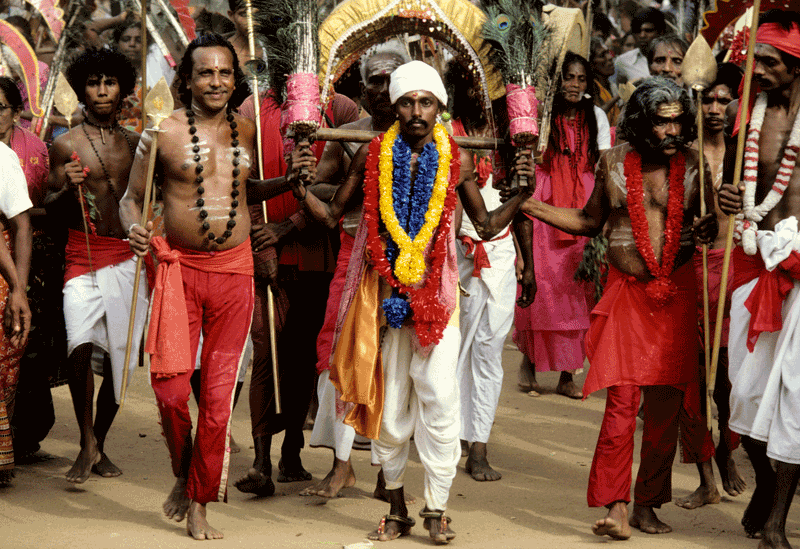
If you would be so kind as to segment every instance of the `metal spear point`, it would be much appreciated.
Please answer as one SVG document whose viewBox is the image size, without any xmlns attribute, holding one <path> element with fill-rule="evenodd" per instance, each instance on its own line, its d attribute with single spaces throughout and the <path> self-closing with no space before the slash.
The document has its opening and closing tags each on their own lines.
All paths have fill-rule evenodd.
<svg viewBox="0 0 800 549">
<path fill-rule="evenodd" d="M 703 36 L 699 34 L 687 51 L 682 66 L 682 75 L 685 83 L 696 91 L 697 103 L 697 116 L 696 120 L 698 137 L 699 173 L 700 185 L 700 210 L 701 216 L 706 216 L 705 187 L 705 166 L 703 132 L 702 92 L 710 86 L 716 78 L 717 70 L 717 65 L 711 49 Z M 713 392 L 713 386 L 710 382 L 716 373 L 716 362 L 713 366 L 713 375 L 711 358 L 708 277 L 708 245 L 703 243 L 702 250 L 703 279 L 704 347 L 707 389 L 706 407 L 707 425 L 710 431 L 712 422 L 711 411 L 711 396 Z"/>
<path fill-rule="evenodd" d="M 152 139 L 149 154 L 148 166 L 142 212 L 140 223 L 142 227 L 146 226 L 152 192 L 155 163 L 157 153 L 159 129 L 160 124 L 169 117 L 174 109 L 174 101 L 168 85 L 163 76 L 146 96 L 144 104 L 147 114 L 152 119 L 152 126 L 145 129 L 152 132 Z M 123 371 L 120 400 L 120 410 L 124 403 L 127 386 L 136 312 L 143 257 L 138 255 L 136 265 L 132 299 Z"/>
<path fill-rule="evenodd" d="M 70 146 L 75 155 L 77 152 L 74 143 L 74 139 L 71 133 L 71 123 L 72 117 L 78 106 L 79 102 L 78 97 L 68 82 L 64 74 L 60 72 L 54 91 L 54 105 L 62 115 L 66 117 L 70 142 Z M 86 242 L 88 262 L 89 262 L 90 272 L 94 273 L 92 265 L 90 244 L 89 241 L 89 230 L 84 203 L 83 187 L 81 183 L 78 188 L 80 208 Z"/>
</svg>

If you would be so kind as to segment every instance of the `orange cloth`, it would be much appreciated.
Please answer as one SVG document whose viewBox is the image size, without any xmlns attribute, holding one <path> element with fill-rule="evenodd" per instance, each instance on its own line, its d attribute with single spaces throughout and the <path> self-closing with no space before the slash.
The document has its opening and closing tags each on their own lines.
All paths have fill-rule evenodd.
<svg viewBox="0 0 800 549">
<path fill-rule="evenodd" d="M 349 309 L 336 346 L 331 364 L 330 380 L 341 394 L 341 401 L 355 404 L 343 422 L 354 427 L 356 432 L 371 439 L 379 438 L 382 419 L 384 391 L 379 332 L 381 315 L 379 310 L 380 276 L 375 269 L 367 268 L 364 272 L 355 297 Z"/>
<path fill-rule="evenodd" d="M 91 266 L 87 255 L 86 238 L 86 233 L 70 229 L 66 249 L 66 268 L 64 280 L 65 283 L 71 279 L 104 267 L 118 264 L 133 257 L 133 253 L 127 240 L 90 234 L 88 235 L 91 252 Z"/>
<path fill-rule="evenodd" d="M 253 277 L 253 261 L 249 236 L 243 243 L 234 248 L 218 252 L 203 252 L 176 247 L 172 248 L 163 237 L 154 237 L 151 241 L 151 246 L 155 252 L 158 263 L 151 300 L 151 318 L 145 351 L 151 354 L 151 373 L 159 377 L 169 377 L 186 372 L 194 367 L 190 351 L 189 322 L 184 293 L 181 266 L 185 266 L 205 272 L 248 275 Z"/>
</svg>

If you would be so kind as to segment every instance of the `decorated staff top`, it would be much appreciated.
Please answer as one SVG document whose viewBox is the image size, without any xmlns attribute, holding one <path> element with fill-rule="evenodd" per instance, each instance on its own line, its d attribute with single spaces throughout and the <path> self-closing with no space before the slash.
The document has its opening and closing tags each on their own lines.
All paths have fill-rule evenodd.
<svg viewBox="0 0 800 549">
<path fill-rule="evenodd" d="M 152 121 L 152 126 L 157 130 L 163 120 L 169 117 L 174 109 L 174 100 L 168 84 L 163 76 L 162 76 L 155 86 L 150 90 L 145 99 L 145 111 Z"/>
<path fill-rule="evenodd" d="M 710 47 L 702 35 L 698 35 L 685 54 L 681 69 L 682 78 L 687 85 L 696 90 L 701 91 L 707 88 L 715 81 L 717 74 L 717 64 Z"/>
<path fill-rule="evenodd" d="M 319 28 L 319 62 L 323 104 L 332 93 L 333 85 L 360 57 L 369 47 L 403 33 L 427 35 L 444 44 L 472 72 L 475 82 L 479 83 L 481 98 L 485 112 L 491 112 L 491 101 L 503 97 L 504 91 L 501 75 L 493 66 L 488 57 L 489 49 L 482 38 L 481 31 L 486 17 L 479 8 L 467 0 L 351 0 L 338 5 Z"/>
<path fill-rule="evenodd" d="M 77 95 L 69 84 L 65 75 L 62 73 L 59 73 L 54 93 L 54 105 L 65 118 L 70 121 L 78 106 L 79 102 Z"/>
<path fill-rule="evenodd" d="M 484 39 L 490 46 L 489 58 L 502 75 L 505 83 L 510 126 L 510 136 L 516 145 L 532 144 L 539 132 L 537 124 L 537 103 L 535 85 L 540 67 L 540 61 L 544 56 L 540 55 L 550 34 L 549 29 L 543 26 L 536 13 L 531 10 L 530 4 L 516 0 L 501 0 L 496 4 L 491 5 L 486 9 L 487 18 L 483 26 L 482 33 Z"/>
</svg>

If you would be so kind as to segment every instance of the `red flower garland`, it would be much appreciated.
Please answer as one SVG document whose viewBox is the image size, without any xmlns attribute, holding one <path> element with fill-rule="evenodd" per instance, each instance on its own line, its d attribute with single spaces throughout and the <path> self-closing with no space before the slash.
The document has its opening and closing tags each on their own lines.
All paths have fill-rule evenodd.
<svg viewBox="0 0 800 549">
<path fill-rule="evenodd" d="M 455 190 L 460 178 L 460 157 L 458 147 L 450 137 L 452 156 L 450 168 L 450 181 L 438 230 L 434 234 L 430 258 L 430 269 L 422 285 L 417 288 L 401 284 L 394 275 L 391 264 L 386 257 L 384 244 L 379 233 L 380 218 L 378 168 L 382 135 L 370 142 L 364 184 L 364 193 L 363 214 L 367 223 L 367 248 L 371 260 L 378 273 L 394 288 L 407 295 L 414 315 L 415 330 L 422 347 L 438 343 L 449 321 L 448 312 L 439 299 L 438 292 L 444 264 L 447 254 L 447 242 L 457 201 Z"/>
<path fill-rule="evenodd" d="M 680 241 L 684 212 L 683 204 L 684 196 L 685 159 L 681 152 L 671 156 L 669 168 L 669 190 L 664 244 L 662 252 L 661 264 L 657 263 L 649 233 L 649 225 L 645 214 L 641 156 L 636 151 L 629 151 L 624 162 L 624 172 L 628 194 L 627 205 L 635 243 L 638 251 L 644 260 L 649 271 L 655 279 L 649 282 L 646 288 L 647 295 L 655 301 L 658 306 L 663 306 L 677 293 L 677 288 L 673 281 L 669 278 L 674 269 L 675 259 L 680 248 Z"/>
</svg>

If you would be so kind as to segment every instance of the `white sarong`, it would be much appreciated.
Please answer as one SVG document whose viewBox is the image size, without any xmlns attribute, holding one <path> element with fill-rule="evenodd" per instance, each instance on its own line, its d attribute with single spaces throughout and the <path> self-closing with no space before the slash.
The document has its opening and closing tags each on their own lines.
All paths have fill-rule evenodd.
<svg viewBox="0 0 800 549">
<path fill-rule="evenodd" d="M 459 440 L 459 393 L 455 376 L 460 337 L 459 328 L 451 324 L 445 328 L 442 338 L 426 358 L 415 352 L 412 341 L 413 327 L 388 328 L 381 347 L 384 375 L 384 406 L 380 437 L 373 441 L 373 455 L 383 468 L 387 490 L 402 488 L 412 434 L 425 471 L 424 484 L 424 498 L 428 510 L 446 510 L 451 485 L 461 454 Z"/>
<path fill-rule="evenodd" d="M 457 244 L 457 255 L 461 286 L 470 295 L 461 297 L 460 308 L 461 347 L 458 359 L 457 378 L 459 383 L 461 406 L 461 427 L 460 438 L 469 442 L 488 442 L 502 387 L 503 374 L 502 353 L 506 337 L 513 324 L 517 282 L 515 272 L 516 252 L 511 234 L 507 234 L 502 239 L 482 243 L 492 267 L 481 269 L 480 278 L 472 276 L 474 267 L 472 254 L 466 257 L 466 246 L 462 243 Z M 491 179 L 481 191 L 487 208 L 491 210 L 500 206 L 499 191 L 491 189 Z M 460 233 L 476 241 L 479 237 L 468 217 L 464 216 Z"/>
<path fill-rule="evenodd" d="M 798 330 L 800 319 L 800 282 L 796 281 L 783 303 L 782 312 L 783 327 L 780 332 L 760 334 L 752 353 L 748 351 L 746 344 L 751 315 L 744 304 L 756 284 L 756 279 L 736 289 L 732 295 L 729 346 L 729 376 L 732 383 L 730 428 L 735 432 L 767 443 L 767 457 L 786 463 L 800 464 L 800 334 Z M 757 231 L 758 248 L 768 270 L 772 270 L 795 249 L 800 249 L 800 235 L 797 230 L 797 219 L 791 217 L 777 224 L 774 231 Z"/>
<path fill-rule="evenodd" d="M 94 372 L 102 376 L 104 354 L 108 354 L 110 358 L 116 402 L 120 402 L 123 369 L 135 274 L 136 258 L 131 258 L 121 263 L 104 267 L 94 272 L 78 276 L 67 281 L 63 289 L 68 357 L 80 345 L 90 342 L 93 346 L 92 367 Z M 148 310 L 148 296 L 146 276 L 141 276 L 137 300 L 137 307 L 129 366 L 129 377 L 139 362 L 139 350 Z"/>
</svg>

